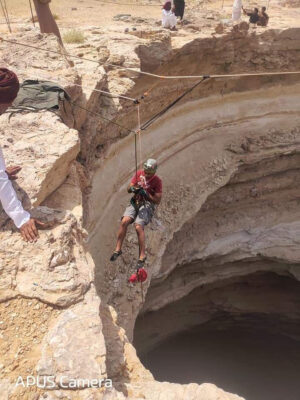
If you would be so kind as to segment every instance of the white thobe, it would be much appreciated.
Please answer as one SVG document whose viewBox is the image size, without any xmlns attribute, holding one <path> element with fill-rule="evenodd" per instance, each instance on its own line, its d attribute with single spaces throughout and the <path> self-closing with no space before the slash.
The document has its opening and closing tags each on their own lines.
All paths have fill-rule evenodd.
<svg viewBox="0 0 300 400">
<path fill-rule="evenodd" d="M 243 0 L 234 0 L 233 8 L 232 13 L 232 20 L 235 22 L 239 21 L 241 19 L 242 1 Z"/>
<path fill-rule="evenodd" d="M 162 27 L 167 28 L 172 28 L 176 26 L 177 20 L 175 14 L 170 10 L 171 11 L 167 11 L 163 9 L 162 12 Z"/>
<path fill-rule="evenodd" d="M 5 171 L 6 169 L 5 163 L 2 151 L 0 147 L 0 199 L 2 206 L 4 210 L 10 218 L 14 221 L 15 225 L 19 228 L 30 219 L 30 214 L 24 210 L 22 204 L 18 199 L 15 191 L 10 180 L 9 179 Z"/>
</svg>

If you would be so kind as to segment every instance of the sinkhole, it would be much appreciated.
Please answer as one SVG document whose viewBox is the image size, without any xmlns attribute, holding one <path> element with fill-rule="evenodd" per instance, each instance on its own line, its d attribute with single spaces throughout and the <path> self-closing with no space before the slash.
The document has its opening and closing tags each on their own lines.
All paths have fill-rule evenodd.
<svg viewBox="0 0 300 400">
<path fill-rule="evenodd" d="M 145 305 L 136 322 L 134 333 L 134 344 L 141 360 L 158 381 L 168 381 L 182 384 L 193 383 L 212 383 L 228 392 L 234 393 L 248 400 L 299 400 L 300 396 L 300 283 L 289 276 L 280 276 L 273 272 L 253 273 L 247 276 L 232 278 L 197 288 L 180 299 L 155 310 L 147 310 L 147 299 L 151 294 L 152 287 L 150 286 Z M 160 283 L 160 290 L 168 292 L 166 281 Z"/>
</svg>

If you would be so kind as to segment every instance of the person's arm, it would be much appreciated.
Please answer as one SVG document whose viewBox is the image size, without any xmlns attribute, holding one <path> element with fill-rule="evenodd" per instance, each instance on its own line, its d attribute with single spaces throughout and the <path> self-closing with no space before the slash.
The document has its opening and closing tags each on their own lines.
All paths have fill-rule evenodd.
<svg viewBox="0 0 300 400">
<path fill-rule="evenodd" d="M 18 199 L 15 191 L 5 171 L 6 171 L 4 157 L 0 148 L 0 200 L 3 208 L 6 213 L 13 221 L 17 228 L 19 228 L 22 236 L 24 240 L 29 241 L 34 241 L 38 237 L 38 233 L 35 224 L 35 220 L 31 218 L 29 213 L 25 211 L 21 203 Z"/>
<path fill-rule="evenodd" d="M 162 196 L 162 181 L 158 178 L 157 177 L 157 181 L 155 185 L 155 190 L 154 188 L 155 193 L 153 195 L 148 192 L 146 192 L 146 195 L 148 199 L 152 202 L 157 205 L 161 202 Z"/>
<path fill-rule="evenodd" d="M 127 189 L 128 193 L 134 193 L 137 191 L 133 189 L 139 189 L 138 182 L 138 176 L 139 170 L 132 178 L 129 185 Z"/>
<path fill-rule="evenodd" d="M 10 181 L 6 172 L 5 162 L 3 157 L 2 150 L 0 150 L 0 200 L 2 204 L 4 210 L 9 217 L 14 221 L 15 225 L 19 228 L 30 219 L 30 214 L 24 210 L 21 203 L 18 199 L 16 195 L 15 191 Z"/>
<path fill-rule="evenodd" d="M 147 195 L 148 197 L 153 203 L 158 205 L 161 201 L 162 197 L 162 193 L 156 193 L 153 195 L 151 195 L 151 194 L 147 192 Z"/>
<path fill-rule="evenodd" d="M 135 185 L 131 183 L 130 184 L 127 189 L 128 193 L 137 193 L 141 188 L 136 185 Z"/>
</svg>

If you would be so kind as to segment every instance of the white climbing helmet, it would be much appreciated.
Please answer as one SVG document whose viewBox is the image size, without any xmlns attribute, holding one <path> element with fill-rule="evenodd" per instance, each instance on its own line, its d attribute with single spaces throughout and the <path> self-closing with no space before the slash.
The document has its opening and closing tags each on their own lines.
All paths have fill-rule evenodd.
<svg viewBox="0 0 300 400">
<path fill-rule="evenodd" d="M 146 171 L 146 172 L 154 174 L 156 172 L 157 168 L 157 161 L 154 159 L 148 159 L 144 164 L 144 171 Z"/>
</svg>

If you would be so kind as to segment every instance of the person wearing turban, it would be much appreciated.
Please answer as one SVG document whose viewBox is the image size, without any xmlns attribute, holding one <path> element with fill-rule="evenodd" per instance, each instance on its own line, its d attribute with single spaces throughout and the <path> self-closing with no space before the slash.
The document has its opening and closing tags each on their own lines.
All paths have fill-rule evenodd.
<svg viewBox="0 0 300 400">
<path fill-rule="evenodd" d="M 10 181 L 17 179 L 16 174 L 20 171 L 21 167 L 12 167 L 6 169 L 5 162 L 1 147 L 0 150 L 0 200 L 4 210 L 13 221 L 18 229 L 19 229 L 24 240 L 32 242 L 37 240 L 38 234 L 36 225 L 45 225 L 40 222 L 32 218 L 29 213 L 25 211 L 21 203 L 18 199 L 15 191 Z M 19 89 L 19 82 L 15 73 L 5 68 L 0 68 L 0 115 L 4 113 L 11 105 L 17 96 Z"/>
<path fill-rule="evenodd" d="M 177 20 L 175 15 L 172 10 L 172 6 L 171 1 L 167 1 L 163 6 L 162 13 L 162 27 L 164 28 L 168 28 L 172 30 L 176 30 L 176 26 Z"/>
</svg>

